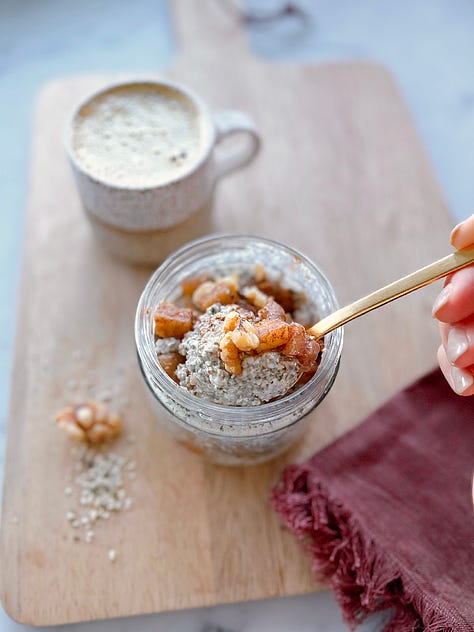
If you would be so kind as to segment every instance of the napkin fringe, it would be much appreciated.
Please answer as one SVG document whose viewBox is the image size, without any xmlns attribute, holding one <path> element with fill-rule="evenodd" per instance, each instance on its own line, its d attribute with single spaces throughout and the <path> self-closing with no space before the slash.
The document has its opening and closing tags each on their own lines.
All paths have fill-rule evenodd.
<svg viewBox="0 0 474 632">
<path fill-rule="evenodd" d="M 329 581 L 342 610 L 345 621 L 352 630 L 370 614 L 392 608 L 390 619 L 386 624 L 382 632 L 448 632 L 452 629 L 451 624 L 436 608 L 434 604 L 428 603 L 422 592 L 409 578 L 403 577 L 402 571 L 389 557 L 385 551 L 379 549 L 371 539 L 365 535 L 358 522 L 337 499 L 331 498 L 309 467 L 304 464 L 286 467 L 279 484 L 272 491 L 272 504 L 286 527 L 302 540 L 305 548 L 311 555 L 313 561 L 312 568 L 314 572 L 323 574 Z"/>
</svg>

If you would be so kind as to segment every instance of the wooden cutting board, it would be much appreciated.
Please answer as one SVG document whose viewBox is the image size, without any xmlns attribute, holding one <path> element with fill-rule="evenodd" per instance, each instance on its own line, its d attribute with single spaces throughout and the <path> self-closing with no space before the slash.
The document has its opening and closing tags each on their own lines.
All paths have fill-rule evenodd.
<svg viewBox="0 0 474 632">
<path fill-rule="evenodd" d="M 1 542 L 2 600 L 8 613 L 19 621 L 40 626 L 303 593 L 317 589 L 306 558 L 293 538 L 282 530 L 268 503 L 268 491 L 287 462 L 305 457 L 356 424 L 393 393 L 434 366 L 438 335 L 429 313 L 437 288 L 429 287 L 347 326 L 341 370 L 332 391 L 314 415 L 311 429 L 298 450 L 268 465 L 243 469 L 212 467 L 173 443 L 158 428 L 144 394 L 135 361 L 132 326 L 136 303 L 149 272 L 113 261 L 97 249 L 82 211 L 63 149 L 62 137 L 68 114 L 78 100 L 115 77 L 66 78 L 47 85 L 39 97 L 35 126 L 6 462 Z M 451 219 L 400 93 L 386 69 L 371 63 L 345 63 L 324 65 L 268 63 L 249 54 L 240 29 L 214 1 L 188 0 L 173 5 L 182 47 L 180 57 L 166 75 L 191 86 L 215 108 L 242 108 L 254 117 L 264 139 L 261 154 L 251 167 L 222 181 L 217 193 L 215 230 L 259 234 L 296 246 L 318 263 L 332 281 L 342 304 L 448 253 Z M 135 507 L 98 526 L 93 543 L 77 542 L 65 516 L 73 500 L 63 492 L 74 466 L 68 441 L 50 421 L 56 410 L 75 397 L 88 395 L 95 389 L 112 391 L 112 404 L 123 408 L 127 432 L 114 449 L 137 461 L 136 479 L 127 482 Z M 107 560 L 108 548 L 118 551 L 115 564 Z"/>
</svg>

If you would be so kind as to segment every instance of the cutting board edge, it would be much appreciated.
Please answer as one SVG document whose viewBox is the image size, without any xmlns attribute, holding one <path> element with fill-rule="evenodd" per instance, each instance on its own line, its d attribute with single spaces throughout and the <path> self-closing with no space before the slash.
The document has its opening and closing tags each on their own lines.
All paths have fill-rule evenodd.
<svg viewBox="0 0 474 632">
<path fill-rule="evenodd" d="M 328 585 L 316 582 L 312 588 L 308 586 L 308 590 L 292 591 L 270 595 L 254 595 L 223 601 L 218 598 L 202 600 L 197 604 L 175 605 L 158 609 L 130 611 L 104 616 L 88 618 L 54 618 L 48 617 L 40 618 L 33 616 L 24 608 L 19 607 L 18 611 L 9 607 L 6 593 L 2 590 L 0 597 L 0 603 L 9 617 L 18 624 L 36 627 L 55 626 L 113 620 L 128 617 L 136 617 L 173 612 L 183 612 L 221 606 L 228 606 L 242 603 L 291 598 L 323 592 L 330 590 Z M 0 577 L 0 582 L 3 583 Z"/>
</svg>

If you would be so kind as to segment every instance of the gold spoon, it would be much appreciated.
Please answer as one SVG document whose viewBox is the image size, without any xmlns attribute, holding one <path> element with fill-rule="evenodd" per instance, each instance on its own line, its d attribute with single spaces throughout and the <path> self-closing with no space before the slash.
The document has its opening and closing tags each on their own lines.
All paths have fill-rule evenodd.
<svg viewBox="0 0 474 632">
<path fill-rule="evenodd" d="M 335 329 L 356 318 L 391 301 L 420 288 L 470 264 L 474 263 L 474 247 L 455 252 L 396 281 L 358 300 L 343 307 L 324 318 L 308 329 L 308 333 L 318 339 Z"/>
</svg>

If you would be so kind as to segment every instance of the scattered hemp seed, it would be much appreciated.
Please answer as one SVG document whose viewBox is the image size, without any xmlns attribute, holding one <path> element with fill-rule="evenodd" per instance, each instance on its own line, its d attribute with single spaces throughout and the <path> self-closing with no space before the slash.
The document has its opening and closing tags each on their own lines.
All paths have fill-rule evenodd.
<svg viewBox="0 0 474 632">
<path fill-rule="evenodd" d="M 113 515 L 132 508 L 133 502 L 126 488 L 126 474 L 136 476 L 137 461 L 101 448 L 93 448 L 85 443 L 74 451 L 76 475 L 70 486 L 71 491 L 67 498 L 75 503 L 66 514 L 66 518 L 72 528 L 83 533 L 85 542 L 90 543 L 94 537 L 101 520 L 111 520 Z"/>
<path fill-rule="evenodd" d="M 91 530 L 87 530 L 85 534 L 85 539 L 86 543 L 88 543 L 92 542 L 93 536 L 94 536 L 94 532 Z"/>
<path fill-rule="evenodd" d="M 137 462 L 132 458 L 112 452 L 109 447 L 109 440 L 120 434 L 122 427 L 122 419 L 116 414 L 109 411 L 107 406 L 101 401 L 84 401 L 83 403 L 65 408 L 57 413 L 56 422 L 71 438 L 79 440 L 70 450 L 71 461 L 71 471 L 65 480 L 64 494 L 70 504 L 65 514 L 66 520 L 73 531 L 72 538 L 75 542 L 83 541 L 88 544 L 95 541 L 101 521 L 108 521 L 113 515 L 132 509 L 133 501 L 127 491 L 128 479 L 136 478 Z M 116 562 L 117 554 L 116 549 L 108 549 L 108 557 L 111 563 Z M 101 390 L 101 400 L 111 399 L 112 391 Z M 135 443 L 135 436 L 126 434 L 125 440 L 126 444 Z"/>
</svg>

